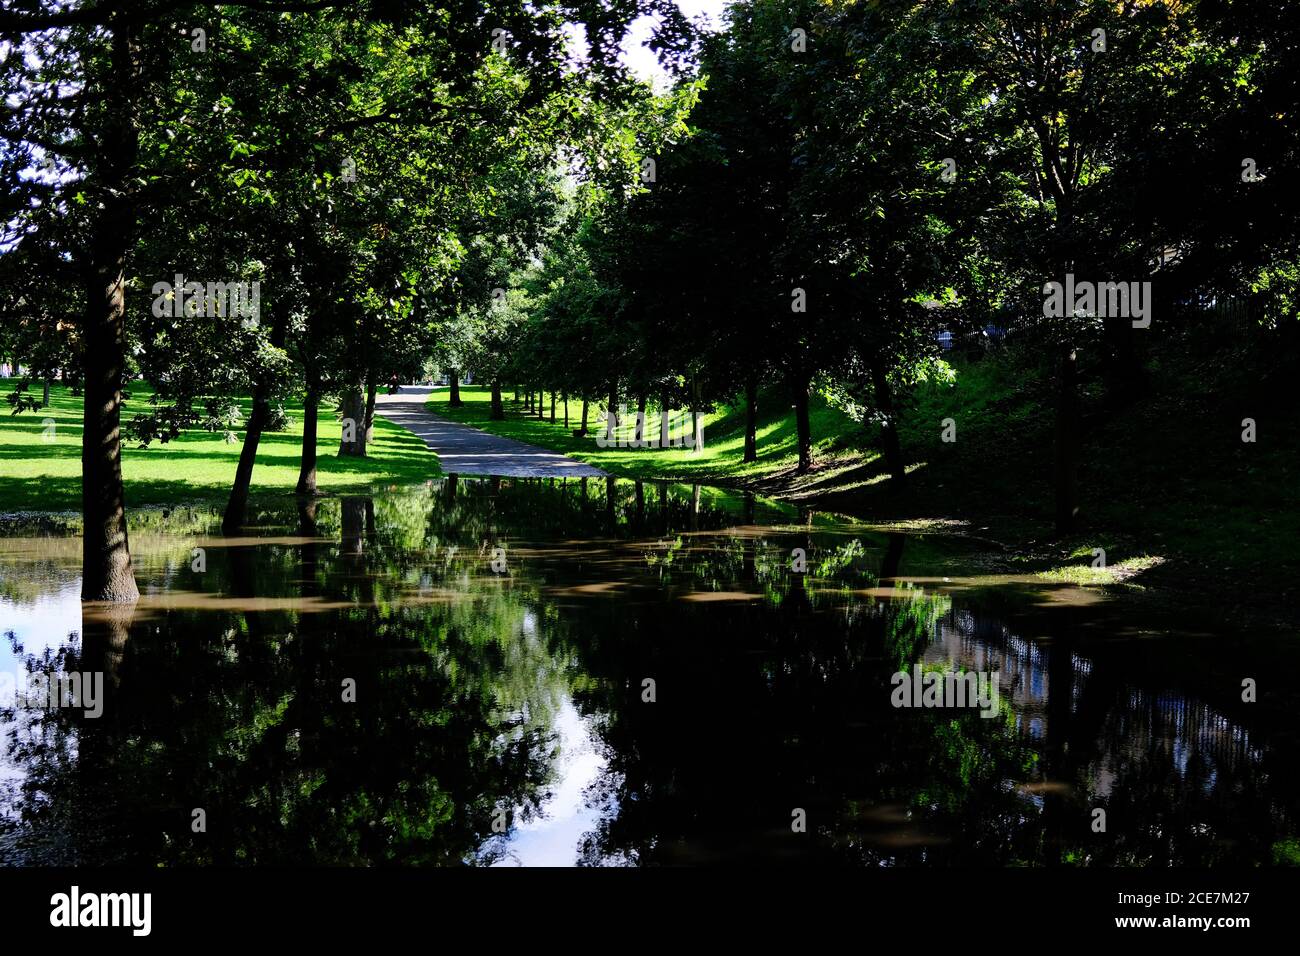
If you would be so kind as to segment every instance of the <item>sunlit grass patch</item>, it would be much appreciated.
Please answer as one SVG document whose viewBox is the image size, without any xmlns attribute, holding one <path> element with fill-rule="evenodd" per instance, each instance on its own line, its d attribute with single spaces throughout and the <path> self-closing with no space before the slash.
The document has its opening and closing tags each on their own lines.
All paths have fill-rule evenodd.
<svg viewBox="0 0 1300 956">
<path fill-rule="evenodd" d="M 1121 583 L 1163 563 L 1165 559 L 1158 556 L 1144 555 L 1127 558 L 1103 567 L 1095 567 L 1090 564 L 1084 565 L 1065 565 L 1036 573 L 1036 577 L 1046 581 L 1082 585 L 1103 585 Z M 1077 550 L 1072 556 L 1091 556 L 1091 549 L 1082 549 L 1082 554 Z"/>
</svg>

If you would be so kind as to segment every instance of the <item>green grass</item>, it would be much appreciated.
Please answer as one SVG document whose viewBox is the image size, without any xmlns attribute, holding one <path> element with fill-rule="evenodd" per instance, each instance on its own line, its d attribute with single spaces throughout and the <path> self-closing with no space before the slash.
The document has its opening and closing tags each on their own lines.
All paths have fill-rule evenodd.
<svg viewBox="0 0 1300 956">
<path fill-rule="evenodd" d="M 63 387 L 51 388 L 51 405 L 37 412 L 0 416 L 0 514 L 80 510 L 82 401 Z M 188 429 L 177 440 L 140 449 L 135 442 L 124 442 L 123 469 L 127 507 L 225 499 L 233 480 L 243 440 L 227 444 L 220 434 Z M 440 476 L 437 459 L 420 438 L 380 418 L 375 419 L 375 438 L 365 458 L 337 458 L 342 424 L 323 408 L 318 428 L 318 489 L 323 493 L 364 490 L 380 484 L 409 484 Z M 293 492 L 300 465 L 303 414 L 301 404 L 285 403 L 290 423 L 286 431 L 262 435 L 253 476 L 252 494 Z M 147 410 L 150 391 L 137 383 L 124 405 L 123 422 L 127 423 L 135 412 Z M 252 407 L 247 399 L 241 403 L 245 420 Z M 53 420 L 52 431 L 43 423 Z"/>
<path fill-rule="evenodd" d="M 496 434 L 555 450 L 619 476 L 749 485 L 793 473 L 797 464 L 797 438 L 793 409 L 775 390 L 760 395 L 757 427 L 758 461 L 743 463 L 745 408 L 724 407 L 703 415 L 703 448 L 698 453 L 692 448 L 600 448 L 597 442 L 600 406 L 590 405 L 587 437 L 578 438 L 571 433 L 580 426 L 581 401 L 569 401 L 569 429 L 564 428 L 564 405 L 557 400 L 555 424 L 550 421 L 550 395 L 546 397 L 544 420 L 523 413 L 521 402 L 515 402 L 510 391 L 504 392 L 505 420 L 490 421 L 490 389 L 464 385 L 460 390 L 463 407 L 451 408 L 447 389 L 437 391 L 427 405 L 436 414 Z M 860 428 L 846 416 L 814 397 L 810 404 L 810 422 L 814 439 L 814 454 L 825 461 L 849 455 L 859 463 L 875 457 L 875 451 L 865 452 L 852 447 Z M 651 406 L 646 412 L 646 438 L 659 438 L 659 411 Z M 634 438 L 636 411 L 631 407 L 617 434 L 626 439 Z M 690 432 L 689 415 L 678 411 L 671 435 Z"/>
</svg>

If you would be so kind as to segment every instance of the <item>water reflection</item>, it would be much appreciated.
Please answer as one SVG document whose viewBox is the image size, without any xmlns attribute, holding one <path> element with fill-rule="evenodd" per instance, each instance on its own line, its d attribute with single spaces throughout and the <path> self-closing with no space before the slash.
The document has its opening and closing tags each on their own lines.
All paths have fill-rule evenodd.
<svg viewBox="0 0 1300 956">
<path fill-rule="evenodd" d="M 7 863 L 362 863 L 510 865 L 784 861 L 870 864 L 1192 865 L 1294 862 L 1300 791 L 1294 769 L 1298 719 L 1274 698 L 1241 704 L 1240 675 L 1286 672 L 1295 653 L 1262 640 L 1197 634 L 1096 594 L 997 573 L 969 541 L 875 531 L 704 487 L 608 480 L 451 478 L 370 497 L 261 502 L 256 537 L 220 537 L 218 517 L 199 510 L 140 514 L 133 532 L 143 598 L 128 612 L 80 605 L 76 540 L 50 533 L 0 539 L 0 669 L 104 672 L 104 716 L 9 707 L 0 714 L 0 859 Z M 963 711 L 891 708 L 890 675 L 913 667 L 999 673 L 1003 708 L 994 720 Z M 1107 810 L 1107 832 L 1093 832 L 1094 809 Z M 807 833 L 791 831 L 793 810 L 807 814 Z"/>
</svg>

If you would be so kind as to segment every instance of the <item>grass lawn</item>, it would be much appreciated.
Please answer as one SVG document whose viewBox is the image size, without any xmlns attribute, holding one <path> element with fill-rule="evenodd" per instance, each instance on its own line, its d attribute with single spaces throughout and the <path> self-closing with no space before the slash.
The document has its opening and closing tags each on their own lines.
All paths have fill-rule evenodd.
<svg viewBox="0 0 1300 956">
<path fill-rule="evenodd" d="M 51 405 L 35 413 L 0 414 L 0 514 L 40 511 L 80 511 L 81 483 L 82 398 L 72 396 L 66 387 L 51 388 Z M 141 448 L 134 442 L 124 442 L 123 466 L 127 507 L 209 500 L 223 502 L 233 480 L 243 441 L 227 444 L 221 435 L 191 429 L 172 442 Z M 318 429 L 318 488 L 323 493 L 364 490 L 378 484 L 410 484 L 441 476 L 437 460 L 421 439 L 383 419 L 376 418 L 374 439 L 366 458 L 337 458 L 342 424 L 323 408 Z M 286 431 L 262 435 L 253 478 L 252 495 L 292 493 L 297 481 L 301 455 L 302 406 L 290 403 L 284 407 L 291 423 Z M 150 391 L 138 383 L 124 404 L 123 423 L 148 406 Z M 245 420 L 251 410 L 251 401 L 242 401 Z M 44 423 L 53 420 L 52 430 Z"/>
<path fill-rule="evenodd" d="M 494 433 L 558 451 L 619 476 L 743 484 L 752 484 L 794 471 L 797 465 L 797 437 L 792 406 L 775 391 L 760 395 L 757 429 L 758 461 L 744 464 L 744 407 L 725 408 L 703 415 L 703 449 L 698 453 L 691 447 L 664 448 L 599 448 L 596 438 L 603 433 L 599 418 L 602 409 L 590 405 L 587 438 L 574 437 L 572 431 L 580 427 L 581 401 L 569 401 L 569 429 L 564 428 L 564 403 L 556 402 L 556 423 L 550 421 L 550 395 L 546 396 L 545 419 L 523 414 L 522 401 L 515 402 L 509 389 L 503 393 L 506 417 L 503 421 L 490 421 L 490 389 L 463 385 L 460 390 L 463 407 L 450 408 L 448 390 L 440 388 L 427 404 L 438 415 Z M 853 442 L 863 434 L 855 422 L 814 396 L 810 402 L 810 420 L 814 441 L 814 456 L 826 463 L 848 456 L 859 465 L 877 458 L 877 452 L 853 448 Z M 647 408 L 646 438 L 658 439 L 660 422 L 657 408 Z M 677 412 L 670 435 L 687 435 L 690 431 L 689 413 Z M 617 433 L 628 440 L 634 436 L 636 409 L 631 407 Z"/>
</svg>

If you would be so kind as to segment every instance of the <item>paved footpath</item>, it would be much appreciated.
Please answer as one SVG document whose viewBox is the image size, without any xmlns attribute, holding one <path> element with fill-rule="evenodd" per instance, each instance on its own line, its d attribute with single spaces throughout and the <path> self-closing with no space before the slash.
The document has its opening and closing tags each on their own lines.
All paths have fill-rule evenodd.
<svg viewBox="0 0 1300 956">
<path fill-rule="evenodd" d="M 495 475 L 515 477 L 605 477 L 605 472 L 561 454 L 511 439 L 494 435 L 466 425 L 445 419 L 427 410 L 425 404 L 435 388 L 427 386 L 403 385 L 395 395 L 377 395 L 377 414 L 421 437 L 437 455 L 444 473 L 466 475 Z"/>
</svg>

